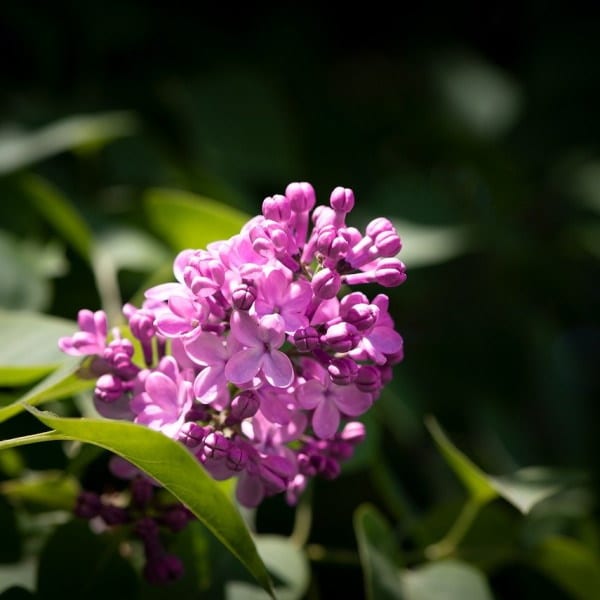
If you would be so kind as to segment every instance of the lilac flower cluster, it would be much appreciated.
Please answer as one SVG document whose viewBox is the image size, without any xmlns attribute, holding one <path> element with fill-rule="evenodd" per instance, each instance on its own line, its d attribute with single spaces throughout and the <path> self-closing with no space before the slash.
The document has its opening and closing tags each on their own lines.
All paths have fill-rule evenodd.
<svg viewBox="0 0 600 600">
<path fill-rule="evenodd" d="M 341 462 L 349 457 L 366 434 L 363 424 L 353 419 L 368 411 L 392 375 L 392 366 L 403 358 L 403 343 L 388 312 L 388 297 L 381 293 L 371 299 L 361 291 L 352 291 L 352 286 L 373 283 L 390 288 L 406 281 L 405 266 L 396 257 L 402 246 L 391 221 L 381 217 L 369 222 L 364 233 L 345 223 L 355 201 L 352 190 L 338 186 L 331 194 L 329 206 L 315 206 L 315 192 L 309 183 L 291 183 L 283 194 L 265 198 L 261 215 L 252 218 L 237 235 L 199 250 L 183 250 L 174 261 L 175 281 L 147 289 L 141 309 L 128 304 L 123 309 L 131 334 L 142 345 L 144 365 L 134 364 L 134 344 L 115 329 L 109 334 L 105 313 L 81 310 L 78 320 L 81 331 L 58 342 L 63 351 L 72 355 L 93 357 L 89 370 L 97 378 L 94 397 L 97 410 L 104 417 L 129 420 L 149 427 L 185 444 L 215 479 L 239 478 L 236 494 L 240 503 L 253 508 L 268 496 L 284 492 L 289 503 L 294 504 L 312 476 L 337 477 Z"/>
</svg>

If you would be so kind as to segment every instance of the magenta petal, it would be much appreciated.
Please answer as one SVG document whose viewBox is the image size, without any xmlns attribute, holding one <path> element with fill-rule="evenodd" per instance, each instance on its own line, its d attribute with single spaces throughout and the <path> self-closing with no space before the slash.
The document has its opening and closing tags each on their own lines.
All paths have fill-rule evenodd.
<svg viewBox="0 0 600 600">
<path fill-rule="evenodd" d="M 227 383 L 224 373 L 223 365 L 217 365 L 204 368 L 197 376 L 193 386 L 194 395 L 201 403 L 210 403 L 214 398 L 214 393 L 205 399 L 204 397 L 211 388 L 225 387 Z"/>
<path fill-rule="evenodd" d="M 343 413 L 350 416 L 358 416 L 366 412 L 372 406 L 372 398 L 370 394 L 361 391 L 353 385 L 347 386 L 331 386 L 335 391 L 333 399 L 339 410 Z"/>
<path fill-rule="evenodd" d="M 253 377 L 257 374 L 262 364 L 264 356 L 264 352 L 262 347 L 253 347 L 235 353 L 229 360 L 225 368 L 225 375 L 228 380 L 239 385 L 251 381 Z"/>
<path fill-rule="evenodd" d="M 178 392 L 176 384 L 169 377 L 158 371 L 156 371 L 149 374 L 145 381 L 145 388 L 147 393 L 156 404 L 167 404 L 169 405 L 176 404 Z"/>
<path fill-rule="evenodd" d="M 236 499 L 244 506 L 250 508 L 256 507 L 262 500 L 264 496 L 264 485 L 258 476 L 251 476 L 246 473 L 243 473 L 239 478 L 236 490 Z"/>
<path fill-rule="evenodd" d="M 387 327 L 375 327 L 368 337 L 375 348 L 379 351 L 386 354 L 394 354 L 400 351 L 403 346 L 403 340 L 399 333 L 392 329 Z"/>
<path fill-rule="evenodd" d="M 231 317 L 231 334 L 242 344 L 248 346 L 263 346 L 258 336 L 258 325 L 252 317 L 246 313 L 237 311 L 234 311 Z"/>
<path fill-rule="evenodd" d="M 189 333 L 192 329 L 187 319 L 183 319 L 169 312 L 165 312 L 157 317 L 156 325 L 160 333 L 168 337 L 177 337 Z"/>
<path fill-rule="evenodd" d="M 185 288 L 181 284 L 177 283 L 166 283 L 164 284 L 160 284 L 151 288 L 146 290 L 144 294 L 146 298 L 156 300 L 165 301 L 175 294 L 181 294 Z"/>
<path fill-rule="evenodd" d="M 283 300 L 290 285 L 288 280 L 282 272 L 278 270 L 272 270 L 268 275 L 262 286 L 262 294 L 265 299 L 275 305 L 281 306 Z"/>
<path fill-rule="evenodd" d="M 174 295 L 169 298 L 168 303 L 169 307 L 173 313 L 181 317 L 189 319 L 197 316 L 198 312 L 198 308 L 190 298 L 179 295 Z"/>
<path fill-rule="evenodd" d="M 203 332 L 193 340 L 184 344 L 185 351 L 191 360 L 201 365 L 212 365 L 224 361 L 227 357 L 227 351 L 222 342 L 222 338 L 211 333 Z"/>
<path fill-rule="evenodd" d="M 315 410 L 312 421 L 312 426 L 315 433 L 320 439 L 331 439 L 335 434 L 338 428 L 340 420 L 340 414 L 336 406 L 332 400 L 325 397 L 319 404 Z"/>
<path fill-rule="evenodd" d="M 311 410 L 316 407 L 323 398 L 324 388 L 320 381 L 314 379 L 308 381 L 298 388 L 297 395 L 298 402 L 302 408 Z"/>
<path fill-rule="evenodd" d="M 289 357 L 279 350 L 274 350 L 264 355 L 263 370 L 265 377 L 270 384 L 276 387 L 284 388 L 290 386 L 294 378 L 294 370 Z"/>
</svg>

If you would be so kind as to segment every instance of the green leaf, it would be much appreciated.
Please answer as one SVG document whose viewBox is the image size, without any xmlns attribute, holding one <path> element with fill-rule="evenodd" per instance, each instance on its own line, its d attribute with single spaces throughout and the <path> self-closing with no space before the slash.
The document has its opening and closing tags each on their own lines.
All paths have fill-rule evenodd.
<svg viewBox="0 0 600 600">
<path fill-rule="evenodd" d="M 112 139 L 133 133 L 137 128 L 136 118 L 131 113 L 122 111 L 115 111 L 91 115 L 81 115 L 68 117 L 45 126 L 33 132 L 25 132 L 21 130 L 5 131 L 0 138 L 0 176 L 29 166 L 34 163 L 64 151 L 86 147 L 103 145 Z"/>
<path fill-rule="evenodd" d="M 149 272 L 160 268 L 170 257 L 170 253 L 166 250 L 165 246 L 153 237 L 141 230 L 131 227 L 120 226 L 109 229 L 105 231 L 97 237 L 96 244 L 100 252 L 108 256 L 117 270 L 126 269 L 134 271 Z"/>
<path fill-rule="evenodd" d="M 144 199 L 147 213 L 151 224 L 155 231 L 168 241 L 175 250 L 180 250 L 188 248 L 203 248 L 209 243 L 228 238 L 238 233 L 249 217 L 241 212 L 219 202 L 183 191 L 164 189 L 154 189 L 147 192 Z"/>
<path fill-rule="evenodd" d="M 398 568 L 397 558 L 398 552 L 396 542 L 391 533 L 391 527 L 375 508 L 369 505 L 361 505 L 354 514 L 354 525 L 365 582 L 366 599 L 371 600 L 405 600 L 401 586 L 400 570 Z"/>
<path fill-rule="evenodd" d="M 406 265 L 408 270 L 443 263 L 465 253 L 470 246 L 468 227 L 455 225 L 442 226 L 424 225 L 400 219 L 392 219 L 395 226 L 402 240 L 403 247 L 399 256 Z"/>
<path fill-rule="evenodd" d="M 508 475 L 491 477 L 489 478 L 498 493 L 525 514 L 529 513 L 535 505 L 565 489 L 585 482 L 587 478 L 585 474 L 579 471 L 571 471 L 554 469 L 543 467 L 526 467 Z"/>
<path fill-rule="evenodd" d="M 586 481 L 587 477 L 584 472 L 578 471 L 558 470 L 545 467 L 529 467 L 523 468 L 511 474 L 499 476 L 491 476 L 482 471 L 459 450 L 452 444 L 435 419 L 427 418 L 426 425 L 444 457 L 468 490 L 472 499 L 482 505 L 498 496 L 502 497 L 524 514 L 529 513 L 536 505 L 559 492 L 571 486 L 578 485 Z"/>
<path fill-rule="evenodd" d="M 532 564 L 545 573 L 547 577 L 554 581 L 573 597 L 579 600 L 597 600 L 600 593 L 600 557 L 578 541 L 564 537 L 557 536 L 546 538 L 534 552 L 531 557 Z"/>
<path fill-rule="evenodd" d="M 32 473 L 23 478 L 5 481 L 0 483 L 0 492 L 14 503 L 23 503 L 34 508 L 41 508 L 51 510 L 64 510 L 69 511 L 73 509 L 79 489 L 78 481 L 60 471 L 46 471 L 44 472 Z"/>
<path fill-rule="evenodd" d="M 402 577 L 402 586 L 404 594 L 404 600 L 438 600 L 442 598 L 446 600 L 493 600 L 492 595 L 485 577 L 474 567 L 456 560 L 447 560 L 428 564 L 417 569 L 403 572 Z"/>
<path fill-rule="evenodd" d="M 496 490 L 490 482 L 488 476 L 475 465 L 466 455 L 456 448 L 448 438 L 434 418 L 430 417 L 426 419 L 426 425 L 429 431 L 446 461 L 454 471 L 468 490 L 471 497 L 481 504 L 484 504 L 499 495 Z"/>
<path fill-rule="evenodd" d="M 19 598 L 27 596 L 18 596 L 10 589 L 14 586 L 21 586 L 29 590 L 35 590 L 36 567 L 37 567 L 36 561 L 30 558 L 19 563 L 7 565 L 0 565 L 0 592 L 4 592 L 0 597 L 3 600 L 8 600 L 12 598 Z"/>
<path fill-rule="evenodd" d="M 138 584 L 137 576 L 131 564 L 119 555 L 118 548 L 118 539 L 108 534 L 100 535 L 92 532 L 87 522 L 77 520 L 68 523 L 58 528 L 49 539 L 41 553 L 37 580 L 38 586 L 38 595 L 40 599 L 54 600 L 58 598 L 70 598 L 103 599 L 116 595 L 126 598 L 135 596 Z"/>
<path fill-rule="evenodd" d="M 259 553 L 268 569 L 282 584 L 275 587 L 274 591 L 278 600 L 300 600 L 304 597 L 309 585 L 310 573 L 308 562 L 303 551 L 292 543 L 288 538 L 276 535 L 257 535 L 254 539 Z M 267 597 L 266 593 L 259 588 L 249 583 L 237 581 L 231 581 L 226 584 L 226 600 L 263 600 Z"/>
<path fill-rule="evenodd" d="M 10 386 L 25 385 L 34 381 L 45 375 L 60 365 L 68 361 L 68 357 L 58 349 L 58 339 L 63 336 L 72 335 L 77 329 L 76 323 L 66 320 L 34 313 L 0 310 L 0 329 L 3 343 L 0 347 L 0 386 Z"/>
<path fill-rule="evenodd" d="M 82 391 L 92 388 L 95 384 L 95 380 L 82 378 L 79 374 L 80 362 L 79 357 L 68 357 L 63 364 L 24 395 L 12 403 L 0 408 L 0 423 L 25 410 L 25 406 L 36 406 L 46 402 L 65 398 Z"/>
<path fill-rule="evenodd" d="M 36 208 L 66 241 L 86 260 L 90 260 L 92 248 L 92 232 L 71 203 L 57 188 L 42 178 L 34 175 L 29 175 L 22 178 L 22 187 Z"/>
<path fill-rule="evenodd" d="M 251 537 L 239 513 L 227 496 L 187 449 L 163 434 L 133 423 L 91 419 L 62 418 L 33 409 L 29 409 L 38 419 L 61 435 L 83 442 L 94 444 L 121 456 L 154 478 L 166 489 L 187 506 L 251 573 L 265 590 L 271 593 L 271 584 L 268 574 Z"/>
</svg>

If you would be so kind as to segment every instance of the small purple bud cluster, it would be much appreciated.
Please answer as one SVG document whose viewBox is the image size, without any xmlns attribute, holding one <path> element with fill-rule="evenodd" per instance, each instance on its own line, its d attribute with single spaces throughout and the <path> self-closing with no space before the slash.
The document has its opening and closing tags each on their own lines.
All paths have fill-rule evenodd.
<svg viewBox="0 0 600 600">
<path fill-rule="evenodd" d="M 131 334 L 141 345 L 144 365 L 133 362 L 133 344 L 115 329 L 110 337 L 104 312 L 79 311 L 79 332 L 58 342 L 67 354 L 92 357 L 87 371 L 96 378 L 95 405 L 101 416 L 129 420 L 159 431 L 185 445 L 216 480 L 238 477 L 236 495 L 242 505 L 255 507 L 267 496 L 284 492 L 289 503 L 294 504 L 312 476 L 337 477 L 342 464 L 365 436 L 364 426 L 355 420 L 369 409 L 391 377 L 392 366 L 403 359 L 403 342 L 388 311 L 389 298 L 381 293 L 372 298 L 350 286 L 374 283 L 390 288 L 406 281 L 405 266 L 396 257 L 401 248 L 400 239 L 389 219 L 377 218 L 367 225 L 365 234 L 345 222 L 356 201 L 352 190 L 340 187 L 333 190 L 328 206 L 315 206 L 315 192 L 309 183 L 291 183 L 283 194 L 265 198 L 261 214 L 251 219 L 236 236 L 201 249 L 183 250 L 174 261 L 175 281 L 147 289 L 141 309 L 128 304 L 123 309 Z M 141 537 L 153 557 L 150 526 Z M 167 573 L 177 569 L 170 563 L 161 567 Z"/>
<path fill-rule="evenodd" d="M 76 516 L 92 521 L 98 530 L 122 525 L 131 527 L 134 534 L 142 543 L 145 557 L 143 575 L 152 584 L 163 585 L 177 580 L 183 573 L 183 564 L 178 557 L 168 553 L 160 536 L 165 532 L 177 533 L 183 529 L 193 517 L 192 513 L 180 503 L 162 503 L 156 493 L 158 488 L 145 477 L 137 475 L 131 480 L 126 494 L 119 494 L 119 503 L 114 501 L 114 494 L 101 494 L 85 490 L 79 493 L 74 511 Z"/>
</svg>

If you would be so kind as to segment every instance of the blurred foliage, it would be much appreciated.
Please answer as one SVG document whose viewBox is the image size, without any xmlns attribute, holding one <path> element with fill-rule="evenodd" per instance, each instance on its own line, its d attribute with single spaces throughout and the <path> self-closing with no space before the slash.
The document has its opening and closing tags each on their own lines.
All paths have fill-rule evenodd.
<svg viewBox="0 0 600 600">
<path fill-rule="evenodd" d="M 354 188 L 357 198 L 354 226 L 382 214 L 396 221 L 410 279 L 391 295 L 391 312 L 405 339 L 406 359 L 368 421 L 369 441 L 336 482 L 318 482 L 312 490 L 308 521 L 278 498 L 268 499 L 255 515 L 268 568 L 268 553 L 285 556 L 290 568 L 274 575 L 282 597 L 356 597 L 363 585 L 372 598 L 432 599 L 451 589 L 460 598 L 595 598 L 599 596 L 600 527 L 595 489 L 571 479 L 563 491 L 554 476 L 586 471 L 597 482 L 599 449 L 597 431 L 600 241 L 600 42 L 597 10 L 529 2 L 513 13 L 508 6 L 398 6 L 399 18 L 378 5 L 342 10 L 327 4 L 166 7 L 138 1 L 35 4 L 7 1 L 0 6 L 0 53 L 3 63 L 0 99 L 0 322 L 1 355 L 0 437 L 35 435 L 41 428 L 19 401 L 48 402 L 62 415 L 76 414 L 75 403 L 62 400 L 81 393 L 68 360 L 62 363 L 53 341 L 83 307 L 117 312 L 120 301 L 136 297 L 148 281 L 170 280 L 169 265 L 177 249 L 219 237 L 247 213 L 256 214 L 263 196 L 281 192 L 291 180 L 311 181 L 322 203 L 336 184 Z M 39 583 L 39 597 L 72 593 L 54 550 L 88 535 L 60 509 L 62 496 L 42 510 L 38 504 L 49 476 L 68 462 L 62 447 L 44 444 L 0 453 L 0 598 L 23 597 Z M 190 596 L 199 588 L 219 597 L 250 594 L 239 567 L 200 526 L 178 541 L 192 574 L 180 586 Z M 102 554 L 133 593 L 139 593 L 137 577 L 116 551 L 116 540 L 90 537 L 86 555 L 68 554 L 84 585 L 91 574 L 82 567 Z M 422 423 L 432 413 L 448 434 L 435 430 L 441 454 Z M 306 551 L 277 547 L 289 533 Z M 310 583 L 302 574 L 304 555 L 310 559 Z M 522 470 L 534 464 L 557 470 Z M 35 508 L 24 496 L 36 492 Z"/>
</svg>

